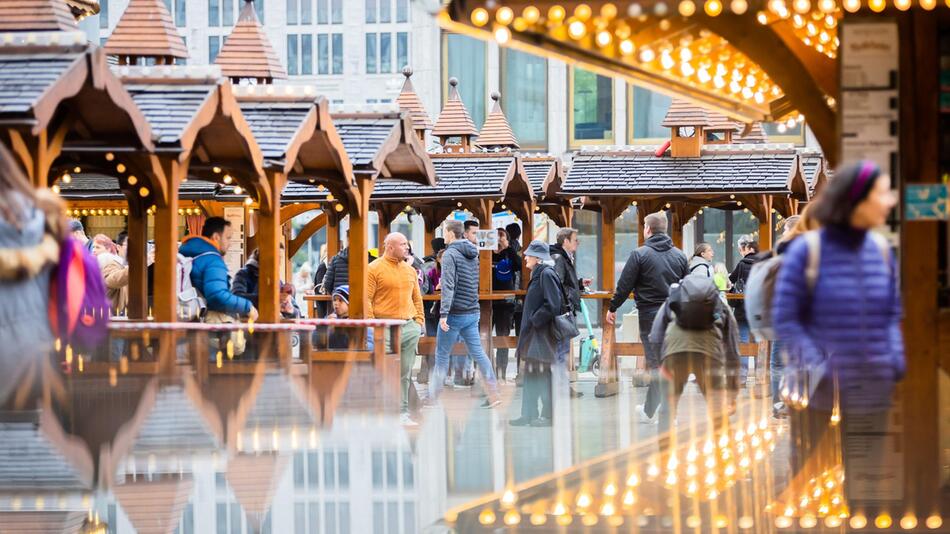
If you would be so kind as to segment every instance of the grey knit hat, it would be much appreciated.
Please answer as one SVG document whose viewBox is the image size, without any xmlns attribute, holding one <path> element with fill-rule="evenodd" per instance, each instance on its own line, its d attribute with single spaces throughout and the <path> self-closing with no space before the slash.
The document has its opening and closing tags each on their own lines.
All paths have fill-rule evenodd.
<svg viewBox="0 0 950 534">
<path fill-rule="evenodd" d="M 543 261 L 547 261 L 551 259 L 549 249 L 549 245 L 540 240 L 534 240 L 529 245 L 524 254 L 526 256 L 531 256 L 536 257 Z"/>
</svg>

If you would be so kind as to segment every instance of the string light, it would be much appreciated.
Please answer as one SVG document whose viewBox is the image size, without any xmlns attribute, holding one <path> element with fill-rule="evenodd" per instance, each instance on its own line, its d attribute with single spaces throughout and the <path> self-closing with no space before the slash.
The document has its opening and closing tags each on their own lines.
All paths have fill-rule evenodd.
<svg viewBox="0 0 950 534">
<path fill-rule="evenodd" d="M 681 15 L 685 17 L 690 17 L 695 13 L 696 9 L 695 3 L 691 0 L 682 0 L 678 6 L 678 10 Z"/>
<path fill-rule="evenodd" d="M 730 7 L 733 13 L 739 15 L 743 15 L 747 11 L 748 7 L 747 0 L 732 0 Z"/>
<path fill-rule="evenodd" d="M 718 16 L 722 11 L 723 6 L 721 0 L 707 0 L 704 6 L 704 10 L 706 14 L 712 17 Z"/>
<path fill-rule="evenodd" d="M 503 6 L 496 11 L 495 16 L 496 21 L 501 24 L 506 25 L 510 24 L 513 20 L 514 16 L 513 10 L 509 7 Z"/>
<path fill-rule="evenodd" d="M 483 27 L 488 23 L 489 19 L 489 15 L 487 11 L 483 8 L 477 8 L 471 12 L 471 20 L 474 25 L 479 27 Z"/>
</svg>

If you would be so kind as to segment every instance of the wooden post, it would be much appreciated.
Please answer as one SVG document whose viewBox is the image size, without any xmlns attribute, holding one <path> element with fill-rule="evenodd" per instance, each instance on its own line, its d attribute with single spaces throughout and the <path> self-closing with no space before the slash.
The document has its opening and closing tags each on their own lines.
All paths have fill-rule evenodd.
<svg viewBox="0 0 950 534">
<path fill-rule="evenodd" d="M 259 321 L 266 323 L 273 323 L 280 322 L 281 317 L 279 304 L 280 282 L 280 254 L 279 249 L 281 237 L 280 216 L 280 198 L 286 178 L 284 174 L 279 172 L 269 172 L 266 186 L 270 189 L 270 205 L 261 205 L 258 214 L 257 223 L 256 242 L 259 252 L 259 276 L 258 299 Z M 267 198 L 263 195 L 257 195 L 261 198 Z"/>
<path fill-rule="evenodd" d="M 129 202 L 127 259 L 129 266 L 129 296 L 127 314 L 130 319 L 145 319 L 148 314 L 147 281 L 147 213 L 141 201 L 135 199 Z"/>
<path fill-rule="evenodd" d="M 435 232 L 436 226 L 431 225 L 428 220 L 424 220 L 425 234 L 423 248 L 423 257 L 428 256 L 433 254 L 434 252 L 432 245 L 432 242 L 435 238 Z"/>
<path fill-rule="evenodd" d="M 327 243 L 327 256 L 328 260 L 334 257 L 340 250 L 340 246 L 339 225 L 340 219 L 339 215 L 331 208 L 323 211 L 327 214 Z"/>
<path fill-rule="evenodd" d="M 606 315 L 609 310 L 609 301 L 602 303 L 600 315 L 603 335 L 601 363 L 601 370 L 595 390 L 595 396 L 600 398 L 616 395 L 619 390 L 619 370 L 618 361 L 613 349 L 615 345 L 615 325 L 609 325 L 606 320 Z M 626 200 L 602 199 L 601 242 L 601 282 L 603 288 L 615 289 L 615 220 L 618 214 L 617 206 L 626 204 Z"/>
<path fill-rule="evenodd" d="M 681 216 L 681 213 L 677 206 L 673 206 L 673 208 L 668 211 L 669 223 L 669 233 L 675 247 L 683 250 L 683 229 L 685 222 Z"/>
<path fill-rule="evenodd" d="M 532 202 L 529 206 L 524 220 L 522 220 L 522 237 L 521 242 L 522 248 L 521 252 L 523 257 L 523 252 L 526 250 L 533 238 L 534 224 L 534 203 Z M 531 276 L 531 271 L 527 268 L 526 264 L 522 262 L 521 288 L 526 290 Z"/>
<path fill-rule="evenodd" d="M 177 271 L 178 227 L 178 193 L 180 181 L 187 175 L 188 161 L 182 162 L 172 158 L 167 159 L 153 156 L 153 168 L 161 167 L 167 185 L 164 198 L 156 205 L 154 232 L 156 251 L 153 288 L 154 292 L 154 316 L 157 321 L 166 322 L 176 321 L 178 302 L 176 293 L 177 287 L 176 277 Z"/>
<path fill-rule="evenodd" d="M 369 198 L 374 186 L 374 180 L 361 177 L 357 177 L 357 183 L 358 191 L 357 206 L 352 206 L 349 215 L 350 219 L 349 240 L 349 277 L 350 295 L 349 308 L 350 318 L 359 319 L 364 318 L 368 307 L 368 300 L 366 292 L 368 259 L 367 260 L 368 239 Z"/>
<path fill-rule="evenodd" d="M 774 228 L 772 222 L 772 197 L 767 195 L 761 195 L 760 197 L 758 213 L 756 214 L 759 221 L 759 237 L 758 239 L 761 251 L 771 250 L 774 239 Z"/>
</svg>

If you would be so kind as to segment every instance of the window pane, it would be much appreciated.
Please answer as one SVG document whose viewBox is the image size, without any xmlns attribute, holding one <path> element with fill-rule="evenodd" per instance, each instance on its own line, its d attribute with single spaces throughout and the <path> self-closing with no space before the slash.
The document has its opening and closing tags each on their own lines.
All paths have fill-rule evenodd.
<svg viewBox="0 0 950 534">
<path fill-rule="evenodd" d="M 286 0 L 286 16 L 288 25 L 294 25 L 298 23 L 298 4 L 297 0 Z"/>
<path fill-rule="evenodd" d="M 392 0 L 379 0 L 379 23 L 386 23 L 391 22 L 391 4 Z"/>
<path fill-rule="evenodd" d="M 309 532 L 312 534 L 316 534 L 320 532 L 320 507 L 319 503 L 309 503 Z"/>
<path fill-rule="evenodd" d="M 313 50 L 312 35 L 308 34 L 303 34 L 301 37 L 301 74 L 308 75 L 313 73 Z"/>
<path fill-rule="evenodd" d="M 333 53 L 332 70 L 332 74 L 343 74 L 343 34 L 339 33 L 332 34 L 332 55 Z"/>
<path fill-rule="evenodd" d="M 227 487 L 226 477 L 224 473 L 219 472 L 215 474 L 215 482 L 217 491 L 225 491 Z"/>
<path fill-rule="evenodd" d="M 397 457 L 395 451 L 386 451 L 386 483 L 388 487 L 396 487 L 398 482 L 397 465 Z"/>
<path fill-rule="evenodd" d="M 380 72 L 384 72 L 387 73 L 392 71 L 392 34 L 388 33 L 380 33 Z"/>
<path fill-rule="evenodd" d="M 342 4 L 343 0 L 331 0 L 332 11 L 331 22 L 334 24 L 342 24 L 343 20 L 343 13 Z"/>
<path fill-rule="evenodd" d="M 317 37 L 317 50 L 318 74 L 329 74 L 329 42 L 327 34 L 319 34 Z"/>
<path fill-rule="evenodd" d="M 99 25 L 100 28 L 109 28 L 109 0 L 103 0 L 100 2 Z"/>
<path fill-rule="evenodd" d="M 315 452 L 310 452 L 308 455 L 308 474 L 309 486 L 312 490 L 319 486 L 319 454 Z"/>
<path fill-rule="evenodd" d="M 264 14 L 265 13 L 264 8 L 264 0 L 255 0 L 254 5 L 256 12 L 258 18 L 261 24 L 263 25 L 265 21 Z"/>
<path fill-rule="evenodd" d="M 216 506 L 216 530 L 217 534 L 227 534 L 228 531 L 227 526 L 227 503 L 218 503 Z"/>
<path fill-rule="evenodd" d="M 294 75 L 298 74 L 298 36 L 294 34 L 289 34 L 287 37 L 287 59 L 288 75 Z"/>
<path fill-rule="evenodd" d="M 406 502 L 403 507 L 404 515 L 404 532 L 416 532 L 415 523 L 415 507 L 413 502 Z"/>
<path fill-rule="evenodd" d="M 324 529 L 325 534 L 337 534 L 336 523 L 336 504 L 331 502 L 325 503 L 325 524 L 326 528 Z"/>
<path fill-rule="evenodd" d="M 374 73 L 378 72 L 377 59 L 377 43 L 376 34 L 372 33 L 368 33 L 366 36 L 366 73 Z"/>
<path fill-rule="evenodd" d="M 345 489 L 349 487 L 349 462 L 348 453 L 344 451 L 339 452 L 337 457 L 338 471 L 338 484 L 341 489 Z"/>
<path fill-rule="evenodd" d="M 447 41 L 448 67 L 445 81 L 447 86 L 447 79 L 455 76 L 459 81 L 459 89 L 462 99 L 474 122 L 476 127 L 480 128 L 485 118 L 486 92 L 486 53 L 485 42 L 471 37 L 455 34 L 447 34 Z"/>
<path fill-rule="evenodd" d="M 702 240 L 710 244 L 713 249 L 714 265 L 720 263 L 726 264 L 728 261 L 726 254 L 727 241 L 726 226 L 726 217 L 727 211 L 715 208 L 703 209 L 702 219 L 703 223 L 703 233 Z"/>
<path fill-rule="evenodd" d="M 183 529 L 182 530 L 182 534 L 193 534 L 194 530 L 194 507 L 192 503 L 188 503 L 185 509 L 182 520 Z M 115 525 L 115 510 L 114 506 L 110 506 L 109 510 L 111 523 L 109 525 Z"/>
<path fill-rule="evenodd" d="M 349 503 L 343 502 L 338 504 L 339 510 L 339 525 L 338 532 L 341 534 L 349 534 L 350 530 L 350 510 Z"/>
<path fill-rule="evenodd" d="M 307 534 L 306 525 L 306 503 L 295 503 L 294 512 L 294 534 Z"/>
<path fill-rule="evenodd" d="M 752 213 L 746 213 L 738 210 L 730 212 L 733 218 L 733 234 L 731 237 L 732 256 L 735 260 L 735 264 L 739 263 L 743 256 L 739 253 L 738 241 L 742 236 L 747 235 L 751 236 L 754 241 L 758 242 L 759 221 Z"/>
<path fill-rule="evenodd" d="M 633 86 L 633 139 L 644 139 L 667 138 L 670 134 L 669 130 L 661 126 L 672 101 L 671 97 L 639 87 Z"/>
<path fill-rule="evenodd" d="M 301 24 L 312 24 L 312 4 L 313 0 L 300 0 L 301 4 Z"/>
<path fill-rule="evenodd" d="M 305 459 L 303 453 L 298 452 L 294 456 L 293 462 L 294 478 L 294 484 L 295 488 L 301 488 L 305 487 Z"/>
<path fill-rule="evenodd" d="M 408 61 L 408 34 L 405 32 L 399 32 L 397 35 L 397 58 L 396 67 L 397 71 L 400 71 L 409 64 Z"/>
<path fill-rule="evenodd" d="M 383 485 L 383 477 L 382 454 L 380 451 L 372 451 L 372 472 L 373 488 L 381 488 Z"/>
<path fill-rule="evenodd" d="M 216 1 L 223 2 L 222 16 L 223 20 L 222 25 L 230 27 L 234 24 L 234 0 L 214 0 Z"/>
<path fill-rule="evenodd" d="M 408 22 L 409 9 L 408 6 L 408 0 L 396 0 L 396 22 Z"/>
<path fill-rule="evenodd" d="M 208 0 L 208 10 L 209 26 L 215 27 L 220 26 L 220 3 L 222 0 Z M 230 0 L 223 0 L 227 4 Z"/>
<path fill-rule="evenodd" d="M 411 453 L 404 451 L 403 456 L 402 474 L 403 478 L 403 488 L 409 489 L 413 487 L 414 483 L 414 466 L 413 466 Z"/>
<path fill-rule="evenodd" d="M 174 7 L 172 3 L 172 0 L 163 0 L 164 3 L 166 8 L 169 13 L 169 14 L 173 14 L 175 12 Z"/>
<path fill-rule="evenodd" d="M 328 0 L 317 0 L 317 24 L 324 24 L 328 23 L 329 18 L 328 9 Z"/>
<path fill-rule="evenodd" d="M 175 22 L 176 26 L 181 27 L 186 26 L 186 4 L 185 0 L 176 0 L 175 18 Z"/>
<path fill-rule="evenodd" d="M 545 59 L 534 55 L 511 49 L 505 49 L 504 78 L 505 85 L 502 91 L 502 105 L 510 124 L 521 146 L 542 148 L 546 146 L 547 132 L 547 63 Z"/>
<path fill-rule="evenodd" d="M 336 471 L 335 462 L 335 457 L 333 452 L 328 451 L 324 453 L 324 464 L 323 468 L 324 476 L 324 487 L 328 489 L 336 487 L 335 475 Z"/>
<path fill-rule="evenodd" d="M 613 80 L 608 78 L 576 67 L 573 71 L 574 79 L 573 104 L 574 122 L 573 127 L 574 139 L 578 141 L 589 140 L 611 140 L 613 136 L 612 124 L 613 120 Z"/>
<path fill-rule="evenodd" d="M 242 534 L 241 521 L 242 517 L 242 511 L 240 506 L 233 502 L 230 506 L 230 532 L 233 534 Z"/>
<path fill-rule="evenodd" d="M 376 5 L 378 0 L 365 0 L 366 23 L 376 23 Z"/>
<path fill-rule="evenodd" d="M 386 534 L 386 523 L 384 515 L 384 507 L 382 502 L 373 502 L 373 522 L 374 528 L 373 530 L 374 534 Z"/>
<path fill-rule="evenodd" d="M 220 36 L 209 36 L 209 63 L 213 64 L 220 50 Z"/>
<path fill-rule="evenodd" d="M 399 518 L 399 502 L 388 502 L 387 505 L 387 517 L 389 524 L 393 526 L 392 531 L 398 530 Z"/>
</svg>

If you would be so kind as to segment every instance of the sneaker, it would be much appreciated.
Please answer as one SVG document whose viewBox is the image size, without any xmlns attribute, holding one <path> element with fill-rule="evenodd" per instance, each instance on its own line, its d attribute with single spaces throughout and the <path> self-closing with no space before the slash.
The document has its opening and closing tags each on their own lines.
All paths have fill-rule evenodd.
<svg viewBox="0 0 950 534">
<path fill-rule="evenodd" d="M 580 398 L 584 396 L 584 393 L 577 390 L 573 388 L 570 388 L 570 398 Z"/>
<path fill-rule="evenodd" d="M 428 409 L 432 409 L 437 407 L 438 403 L 436 400 L 426 397 L 421 400 L 421 407 L 423 410 Z"/>
<path fill-rule="evenodd" d="M 653 417 L 648 416 L 645 411 L 643 404 L 638 404 L 635 411 L 636 411 L 640 423 L 657 424 L 658 420 L 655 413 Z"/>
<path fill-rule="evenodd" d="M 488 398 L 480 405 L 484 408 L 494 408 L 501 405 L 501 400 L 498 396 L 494 398 Z"/>
<path fill-rule="evenodd" d="M 545 417 L 539 417 L 534 419 L 530 422 L 530 426 L 535 427 L 552 427 L 552 419 Z"/>
<path fill-rule="evenodd" d="M 772 417 L 776 419 L 784 419 L 788 417 L 788 410 L 783 402 L 778 402 L 773 405 L 772 413 Z"/>
<path fill-rule="evenodd" d="M 532 422 L 531 418 L 527 417 L 521 417 L 517 419 L 509 420 L 509 425 L 514 426 L 529 426 Z"/>
<path fill-rule="evenodd" d="M 409 413 L 402 413 L 400 416 L 400 424 L 405 427 L 416 427 L 420 425 L 411 418 Z"/>
</svg>

